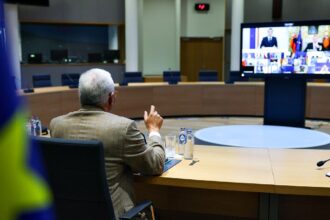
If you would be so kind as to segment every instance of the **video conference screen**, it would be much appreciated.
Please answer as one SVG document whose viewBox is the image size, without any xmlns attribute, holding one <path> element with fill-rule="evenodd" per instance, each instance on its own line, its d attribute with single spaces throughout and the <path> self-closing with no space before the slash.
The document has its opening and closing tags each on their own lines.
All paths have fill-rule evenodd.
<svg viewBox="0 0 330 220">
<path fill-rule="evenodd" d="M 300 74 L 323 75 L 330 74 L 330 41 L 329 37 L 330 27 L 330 21 L 310 21 L 306 22 L 291 22 L 252 24 L 241 24 L 241 73 L 250 74 Z"/>
</svg>

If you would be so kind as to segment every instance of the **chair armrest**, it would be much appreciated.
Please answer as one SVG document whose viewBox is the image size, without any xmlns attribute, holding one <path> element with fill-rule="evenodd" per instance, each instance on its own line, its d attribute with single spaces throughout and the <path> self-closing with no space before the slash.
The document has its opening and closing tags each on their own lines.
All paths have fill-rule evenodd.
<svg viewBox="0 0 330 220">
<path fill-rule="evenodd" d="M 126 220 L 131 219 L 132 219 L 136 216 L 137 216 L 138 213 L 142 211 L 148 207 L 152 205 L 152 202 L 148 200 L 146 200 L 139 204 L 134 207 L 127 212 L 123 214 L 123 215 L 118 218 L 123 220 L 128 219 Z"/>
</svg>

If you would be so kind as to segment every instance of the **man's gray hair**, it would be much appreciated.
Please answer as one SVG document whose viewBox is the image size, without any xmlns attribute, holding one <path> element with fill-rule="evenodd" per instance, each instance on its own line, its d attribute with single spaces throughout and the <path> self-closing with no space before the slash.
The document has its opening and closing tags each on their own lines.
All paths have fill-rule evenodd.
<svg viewBox="0 0 330 220">
<path fill-rule="evenodd" d="M 100 106 L 108 102 L 109 94 L 114 92 L 114 88 L 115 86 L 112 78 L 110 73 L 104 70 L 95 68 L 89 70 L 85 72 L 80 76 L 79 83 L 79 95 L 81 106 L 85 105 Z"/>
</svg>

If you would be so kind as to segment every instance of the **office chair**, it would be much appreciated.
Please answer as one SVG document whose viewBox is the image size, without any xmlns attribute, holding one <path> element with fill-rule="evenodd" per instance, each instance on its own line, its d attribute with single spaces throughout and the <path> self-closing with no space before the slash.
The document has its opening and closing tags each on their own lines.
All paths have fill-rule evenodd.
<svg viewBox="0 0 330 220">
<path fill-rule="evenodd" d="M 43 87 L 48 87 L 52 86 L 51 82 L 51 78 L 50 75 L 33 75 L 33 86 L 34 88 Z"/>
<path fill-rule="evenodd" d="M 74 219 L 85 220 L 115 220 L 114 211 L 107 183 L 105 171 L 105 166 L 103 150 L 103 144 L 99 141 L 71 140 L 55 138 L 33 137 L 33 141 L 38 145 L 42 156 L 49 184 L 53 194 L 56 214 L 58 220 L 70 220 Z M 146 201 L 132 209 L 118 218 L 120 219 L 132 219 L 137 216 L 149 206 L 153 215 L 152 205 L 150 201 Z"/>
<path fill-rule="evenodd" d="M 79 82 L 80 74 L 76 73 L 69 73 L 65 74 L 62 74 L 61 77 L 62 85 L 65 86 L 69 86 L 71 88 L 77 88 L 79 84 Z"/>
<path fill-rule="evenodd" d="M 126 85 L 131 82 L 144 82 L 144 79 L 141 72 L 125 72 L 124 75 L 123 83 L 120 85 Z"/>
<path fill-rule="evenodd" d="M 164 71 L 163 74 L 163 78 L 164 82 L 168 82 L 170 84 L 176 84 L 181 81 L 180 71 Z"/>
<path fill-rule="evenodd" d="M 200 70 L 199 75 L 199 81 L 218 81 L 218 74 L 216 70 Z"/>
</svg>

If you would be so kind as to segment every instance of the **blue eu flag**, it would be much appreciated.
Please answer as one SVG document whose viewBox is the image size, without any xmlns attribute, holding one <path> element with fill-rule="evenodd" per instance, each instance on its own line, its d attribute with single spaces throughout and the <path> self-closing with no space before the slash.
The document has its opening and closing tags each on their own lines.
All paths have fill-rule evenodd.
<svg viewBox="0 0 330 220">
<path fill-rule="evenodd" d="M 301 30 L 300 28 L 299 32 L 296 42 L 296 51 L 298 52 L 302 50 L 302 39 Z"/>
<path fill-rule="evenodd" d="M 15 91 L 13 79 L 13 74 L 8 56 L 7 45 L 5 36 L 4 5 L 3 0 L 0 0 L 0 72 L 1 76 L 0 83 L 0 101 L 1 105 L 0 112 L 0 174 L 1 178 L 0 185 L 0 220 L 53 220 L 53 213 L 51 195 L 45 180 L 42 174 L 42 169 L 35 146 L 30 143 L 28 136 L 25 130 L 26 115 L 20 103 Z"/>
</svg>

